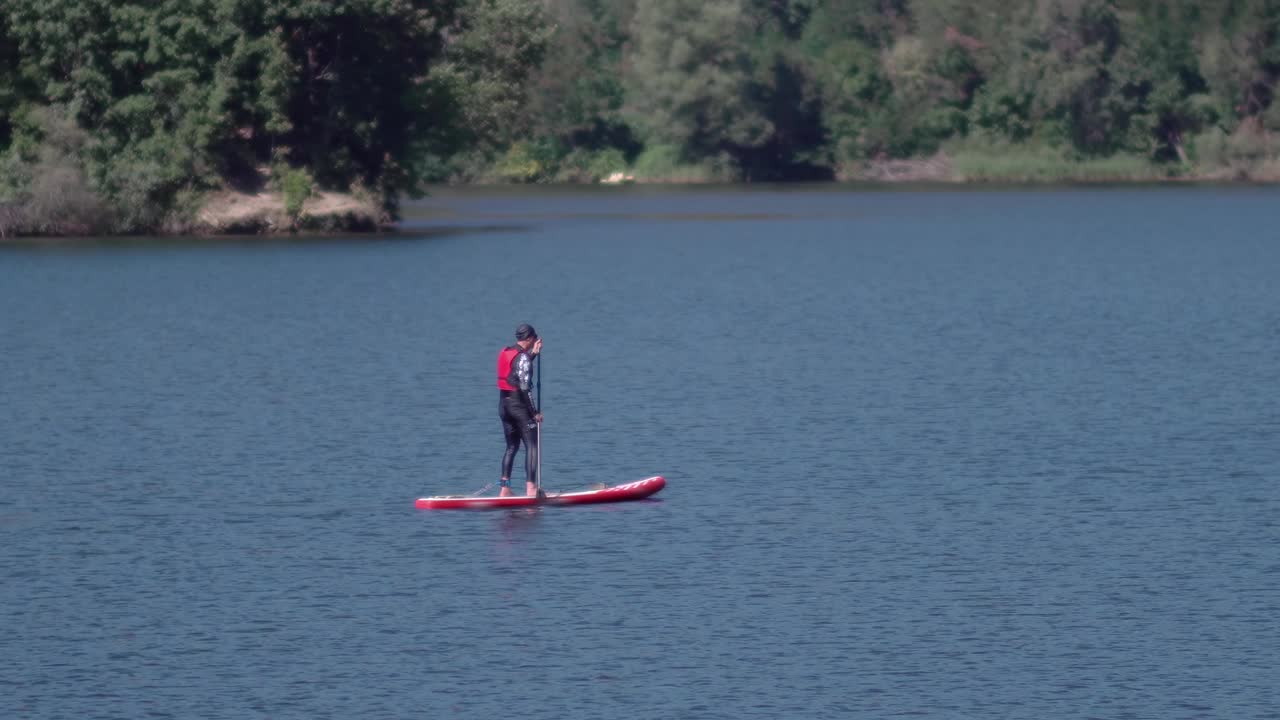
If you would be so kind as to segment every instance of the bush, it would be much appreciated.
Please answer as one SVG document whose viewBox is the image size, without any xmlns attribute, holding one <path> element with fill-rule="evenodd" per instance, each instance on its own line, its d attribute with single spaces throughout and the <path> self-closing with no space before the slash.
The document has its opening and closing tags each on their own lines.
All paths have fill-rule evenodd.
<svg viewBox="0 0 1280 720">
<path fill-rule="evenodd" d="M 281 182 L 284 209 L 289 218 L 296 223 L 301 215 L 305 201 L 313 194 L 312 180 L 304 170 L 290 169 L 284 172 Z"/>
<path fill-rule="evenodd" d="M 587 169 L 593 180 L 600 180 L 616 173 L 627 171 L 627 163 L 621 150 L 614 148 L 606 148 L 592 155 L 587 165 Z"/>
<path fill-rule="evenodd" d="M 69 163 L 42 161 L 31 168 L 31 181 L 27 191 L 13 195 L 11 200 L 0 204 L 0 237 L 19 235 L 94 235 L 106 232 L 112 227 L 112 215 L 89 187 L 80 168 Z"/>
<path fill-rule="evenodd" d="M 172 199 L 165 190 L 171 180 L 162 165 L 136 152 L 127 152 L 100 167 L 99 184 L 113 209 L 113 231 L 126 234 L 151 232 L 158 228 L 168 213 Z"/>
<path fill-rule="evenodd" d="M 1241 178 L 1273 176 L 1276 156 L 1272 149 L 1272 141 L 1268 134 L 1243 124 L 1235 133 L 1229 134 L 1215 128 L 1194 136 L 1188 144 L 1189 156 L 1202 172 Z"/>
<path fill-rule="evenodd" d="M 196 190 L 188 188 L 178 192 L 175 196 L 173 206 L 164 219 L 160 229 L 163 233 L 172 234 L 185 234 L 192 231 L 197 225 L 199 212 L 204 205 L 206 194 Z"/>
<path fill-rule="evenodd" d="M 40 235 L 97 234 L 108 231 L 113 225 L 113 215 L 87 180 L 80 151 L 88 144 L 88 134 L 72 122 L 59 108 L 40 108 L 32 113 L 32 137 L 40 138 L 29 149 L 26 157 L 12 149 L 0 164 L 4 179 L 0 194 L 9 198 L 0 217 L 0 235 Z"/>
<path fill-rule="evenodd" d="M 948 151 L 953 172 L 960 181 L 1034 182 L 1112 181 L 1157 179 L 1166 176 L 1167 172 L 1147 159 L 1138 155 L 1122 154 L 1093 158 L 1077 158 L 1051 146 L 1025 143 L 953 143 Z"/>
<path fill-rule="evenodd" d="M 594 152 L 577 147 L 561 160 L 555 178 L 556 182 L 584 183 L 597 182 L 616 173 L 626 172 L 628 166 L 621 150 L 614 148 L 607 148 Z"/>
<path fill-rule="evenodd" d="M 639 177 L 650 178 L 663 178 L 673 176 L 682 166 L 680 150 L 678 146 L 660 144 L 646 147 L 635 160 L 635 172 Z"/>
<path fill-rule="evenodd" d="M 668 182 L 706 182 L 731 179 L 735 172 L 732 162 L 729 158 L 721 156 L 701 163 L 684 163 L 679 147 L 672 145 L 660 144 L 648 147 L 637 157 L 634 166 L 634 174 L 637 179 Z"/>
<path fill-rule="evenodd" d="M 71 234 L 92 235 L 107 231 L 112 226 L 111 215 L 88 185 L 83 172 L 76 162 L 67 157 L 43 161 L 35 167 L 25 211 L 30 230 L 36 234 Z"/>
<path fill-rule="evenodd" d="M 494 167 L 494 172 L 502 181 L 528 183 L 537 181 L 544 173 L 544 166 L 535 156 L 530 146 L 526 143 L 520 142 L 510 147 Z"/>
</svg>

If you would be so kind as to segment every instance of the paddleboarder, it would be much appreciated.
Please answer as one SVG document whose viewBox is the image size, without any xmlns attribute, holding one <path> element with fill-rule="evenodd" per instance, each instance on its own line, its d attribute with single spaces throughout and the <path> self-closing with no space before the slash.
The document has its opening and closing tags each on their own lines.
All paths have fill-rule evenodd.
<svg viewBox="0 0 1280 720">
<path fill-rule="evenodd" d="M 515 331 L 516 343 L 501 350 L 497 362 L 497 383 L 500 395 L 499 414 L 502 422 L 506 446 L 502 464 L 499 496 L 512 496 L 510 479 L 515 456 L 523 442 L 525 450 L 526 495 L 533 496 L 538 493 L 538 431 L 542 416 L 535 404 L 532 393 L 533 359 L 541 352 L 542 340 L 530 324 L 520 324 Z"/>
</svg>

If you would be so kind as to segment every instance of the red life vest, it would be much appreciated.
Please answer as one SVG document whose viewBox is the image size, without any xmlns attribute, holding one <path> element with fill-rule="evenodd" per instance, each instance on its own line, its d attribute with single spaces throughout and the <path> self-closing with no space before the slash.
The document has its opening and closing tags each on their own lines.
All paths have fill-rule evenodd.
<svg viewBox="0 0 1280 720">
<path fill-rule="evenodd" d="M 505 347 L 499 354 L 497 362 L 497 385 L 499 390 L 508 391 L 514 391 L 518 389 L 508 382 L 508 378 L 511 372 L 511 366 L 514 360 L 521 352 L 521 348 L 517 346 Z"/>
</svg>

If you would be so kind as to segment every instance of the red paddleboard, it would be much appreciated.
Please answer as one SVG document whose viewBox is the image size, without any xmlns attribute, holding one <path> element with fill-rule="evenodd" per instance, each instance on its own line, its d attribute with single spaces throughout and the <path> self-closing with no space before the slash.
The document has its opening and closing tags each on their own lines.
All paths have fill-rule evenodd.
<svg viewBox="0 0 1280 720">
<path fill-rule="evenodd" d="M 653 495 L 665 486 L 665 479 L 659 475 L 638 481 L 594 490 L 549 494 L 542 498 L 525 496 L 489 497 L 445 496 L 417 498 L 414 506 L 419 509 L 487 509 L 525 507 L 541 505 L 570 505 L 615 502 L 637 500 Z"/>
</svg>

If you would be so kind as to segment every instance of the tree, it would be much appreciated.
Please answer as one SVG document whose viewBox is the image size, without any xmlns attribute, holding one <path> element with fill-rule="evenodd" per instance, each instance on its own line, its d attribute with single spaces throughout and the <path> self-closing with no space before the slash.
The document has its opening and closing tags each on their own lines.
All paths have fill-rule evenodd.
<svg viewBox="0 0 1280 720">
<path fill-rule="evenodd" d="M 1138 6 L 1135 19 L 1123 28 L 1127 42 L 1112 64 L 1112 71 L 1121 87 L 1121 93 L 1135 101 L 1131 123 L 1136 144 L 1131 143 L 1124 149 L 1142 153 L 1162 161 L 1177 160 L 1186 165 L 1185 138 L 1212 122 L 1216 115 L 1206 82 L 1200 72 L 1198 57 L 1193 45 L 1195 29 L 1201 20 L 1198 3 L 1181 0 L 1175 2 L 1143 0 Z"/>
<path fill-rule="evenodd" d="M 653 0 L 640 4 L 631 28 L 635 49 L 630 58 L 628 93 L 632 111 L 640 115 L 650 138 L 682 147 L 691 158 L 711 157 L 733 148 L 762 144 L 774 130 L 756 103 L 761 90 L 754 81 L 756 68 L 743 40 L 755 34 L 744 0 Z"/>
<path fill-rule="evenodd" d="M 20 57 L 17 44 L 9 31 L 7 15 L 0 13 L 0 159 L 11 144 L 14 114 L 25 97 L 20 85 L 19 66 Z M 0 188 L 0 197 L 4 189 Z"/>
<path fill-rule="evenodd" d="M 454 105 L 451 111 L 460 122 L 467 140 L 489 146 L 503 145 L 527 134 L 532 122 L 524 110 L 527 97 L 526 80 L 543 59 L 552 30 L 540 7 L 525 0 L 468 0 L 460 6 L 453 23 L 449 24 L 442 64 L 435 65 L 427 80 L 448 89 L 447 97 Z"/>
<path fill-rule="evenodd" d="M 802 58 L 789 47 L 788 28 L 777 21 L 769 4 L 750 5 L 746 0 L 715 0 L 705 3 L 692 0 L 666 0 L 641 4 L 632 23 L 633 52 L 630 57 L 627 87 L 629 109 L 653 142 L 675 145 L 689 161 L 727 159 L 742 177 L 752 180 L 810 177 L 830 170 L 815 163 L 817 149 L 824 144 L 820 99 Z"/>
<path fill-rule="evenodd" d="M 277 132 L 262 128 L 289 163 L 309 168 L 320 186 L 346 190 L 358 185 L 375 193 L 389 209 L 394 209 L 401 193 L 419 193 L 420 179 L 407 159 L 416 140 L 430 130 L 428 75 L 445 48 L 444 30 L 455 23 L 454 4 L 419 0 L 275 0 L 266 4 L 260 19 L 247 12 L 243 21 L 252 21 L 250 37 L 273 33 L 288 61 L 275 63 L 276 75 L 262 78 L 268 95 L 283 95 L 287 122 L 277 123 Z"/>
<path fill-rule="evenodd" d="M 627 31 L 635 12 L 634 0 L 611 2 L 604 0 L 560 0 L 552 4 L 556 33 L 550 42 L 544 62 L 531 78 L 530 112 L 534 125 L 531 133 L 536 137 L 549 138 L 565 149 L 582 148 L 593 152 L 616 147 L 632 158 L 639 150 L 639 143 L 622 112 L 626 97 L 622 72 L 623 49 L 628 39 Z"/>
<path fill-rule="evenodd" d="M 159 222 L 181 188 L 204 186 L 216 177 L 206 149 L 219 127 L 216 99 L 207 89 L 216 84 L 217 61 L 230 35 L 210 3 L 197 0 L 166 0 L 152 7 L 104 0 L 13 0 L 11 23 L 23 56 L 24 72 L 42 81 L 41 94 L 51 103 L 66 107 L 72 120 L 93 135 L 81 152 L 92 186 L 118 209 L 120 230 L 138 230 Z"/>
<path fill-rule="evenodd" d="M 120 230 L 154 228 L 183 194 L 228 185 L 252 188 L 265 180 L 263 169 L 273 166 L 302 168 L 325 189 L 367 189 L 392 213 L 401 195 L 420 193 L 423 176 L 413 157 L 434 142 L 437 151 L 454 152 L 467 142 L 504 141 L 506 128 L 518 121 L 526 74 L 539 60 L 546 27 L 533 0 L 160 0 L 153 2 L 114 0 L 10 0 L 0 25 L 0 40 L 16 41 L 0 45 L 0 141 L 11 134 L 15 77 L 28 78 L 44 103 L 60 105 L 91 137 L 79 152 L 95 190 L 118 210 Z M 31 140 L 39 142 L 39 129 L 33 125 Z"/>
<path fill-rule="evenodd" d="M 1202 27 L 1206 28 L 1198 43 L 1201 68 L 1209 89 L 1216 101 L 1218 118 L 1256 121 L 1272 107 L 1276 81 L 1280 76 L 1280 3 L 1273 0 L 1239 0 L 1223 4 L 1217 13 L 1206 12 Z M 1280 123 L 1273 123 L 1268 128 L 1280 130 Z"/>
</svg>

